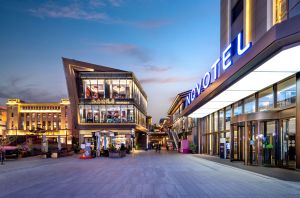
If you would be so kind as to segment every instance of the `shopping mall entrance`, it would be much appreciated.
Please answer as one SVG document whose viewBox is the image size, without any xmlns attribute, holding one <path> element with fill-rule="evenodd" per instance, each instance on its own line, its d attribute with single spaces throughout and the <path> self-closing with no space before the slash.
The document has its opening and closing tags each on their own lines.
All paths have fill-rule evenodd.
<svg viewBox="0 0 300 198">
<path fill-rule="evenodd" d="M 269 120 L 258 120 L 239 122 L 231 124 L 231 153 L 230 157 L 231 161 L 244 161 L 245 164 L 254 165 L 272 166 L 296 169 L 296 142 L 295 138 L 296 132 L 296 120 L 294 116 L 290 118 Z"/>
</svg>

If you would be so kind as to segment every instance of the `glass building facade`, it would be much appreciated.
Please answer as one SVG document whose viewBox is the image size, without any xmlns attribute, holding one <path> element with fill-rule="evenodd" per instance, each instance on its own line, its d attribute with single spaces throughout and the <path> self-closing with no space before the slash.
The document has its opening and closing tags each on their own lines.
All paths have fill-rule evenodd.
<svg viewBox="0 0 300 198">
<path fill-rule="evenodd" d="M 113 135 L 106 141 L 107 145 L 111 143 L 118 147 L 122 143 L 129 145 L 134 142 L 133 138 L 135 138 L 137 144 L 146 145 L 145 135 L 142 134 L 148 131 L 146 127 L 147 105 L 147 96 L 138 80 L 132 72 L 112 68 L 88 63 L 70 59 L 63 58 L 63 60 L 66 76 L 72 112 L 74 119 L 74 130 L 80 142 L 92 142 L 93 133 L 99 132 L 103 137 Z"/>
<path fill-rule="evenodd" d="M 197 118 L 197 129 L 199 136 L 199 152 L 204 154 L 215 155 L 235 161 L 242 161 L 246 164 L 294 168 L 300 168 L 300 95 L 300 65 L 298 59 L 300 51 L 299 27 L 294 24 L 300 24 L 300 0 L 292 0 L 251 1 L 239 0 L 230 0 L 228 1 L 220 1 L 220 55 L 219 62 L 209 68 L 216 68 L 207 72 L 215 76 L 209 80 L 209 85 L 204 87 L 200 94 L 195 91 L 190 93 L 190 103 L 183 111 L 182 115 Z"/>
</svg>

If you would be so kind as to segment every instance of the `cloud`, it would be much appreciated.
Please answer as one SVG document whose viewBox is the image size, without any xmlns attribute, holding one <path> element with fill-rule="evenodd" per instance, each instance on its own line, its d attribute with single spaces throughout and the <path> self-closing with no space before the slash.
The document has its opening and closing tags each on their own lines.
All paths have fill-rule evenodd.
<svg viewBox="0 0 300 198">
<path fill-rule="evenodd" d="M 107 53 L 115 53 L 132 56 L 133 57 L 143 62 L 146 62 L 150 60 L 151 59 L 146 50 L 139 47 L 135 45 L 130 44 L 112 43 L 108 43 L 106 44 L 102 44 L 97 46 L 96 49 Z"/>
<path fill-rule="evenodd" d="M 104 21 L 109 19 L 109 17 L 104 13 L 92 12 L 88 12 L 80 7 L 78 4 L 72 4 L 65 6 L 61 5 L 61 6 L 55 4 L 49 3 L 43 6 L 39 7 L 38 8 L 29 10 L 29 12 L 33 14 L 35 16 L 43 18 L 47 17 L 52 18 L 64 18 L 81 20 L 85 20 Z"/>
<path fill-rule="evenodd" d="M 146 78 L 139 80 L 142 84 L 160 84 L 177 83 L 181 83 L 194 82 L 197 78 L 198 80 L 198 76 L 196 77 L 168 77 L 166 78 L 162 77 L 158 77 Z"/>
<path fill-rule="evenodd" d="M 153 65 L 144 65 L 146 66 L 142 66 L 141 69 L 145 71 L 156 72 L 164 72 L 168 71 L 172 69 L 172 67 L 157 66 Z"/>
<path fill-rule="evenodd" d="M 124 2 L 123 0 L 108 0 L 108 1 L 111 5 L 116 7 L 120 7 Z"/>
<path fill-rule="evenodd" d="M 39 7 L 28 10 L 32 15 L 41 18 L 62 18 L 75 20 L 79 20 L 92 21 L 99 22 L 104 24 L 108 24 L 125 25 L 140 28 L 152 29 L 161 27 L 170 24 L 170 21 L 161 19 L 152 20 L 136 21 L 126 20 L 113 17 L 110 16 L 105 12 L 99 8 L 105 7 L 108 4 L 114 7 L 118 7 L 123 4 L 123 0 L 109 0 L 105 3 L 104 1 L 98 0 L 91 0 L 87 2 L 89 3 L 83 2 L 85 3 L 79 2 L 73 2 L 65 5 L 61 4 L 56 4 L 52 2 L 44 4 Z"/>
<path fill-rule="evenodd" d="M 137 22 L 132 25 L 135 25 L 137 27 L 151 29 L 157 28 L 171 24 L 171 21 L 167 20 L 160 19 L 156 20 L 152 20 L 144 21 Z"/>
<path fill-rule="evenodd" d="M 25 82 L 26 77 L 16 76 L 18 77 L 12 77 L 5 81 L 8 83 L 0 85 L 0 101 L 5 102 L 6 102 L 8 98 L 19 98 L 23 100 L 30 101 L 41 101 L 43 102 L 58 101 L 63 97 L 67 97 L 63 94 L 59 95 L 56 93 L 54 93 L 58 95 L 53 95 L 53 93 L 52 93 L 45 88 L 41 88 L 39 84 L 30 84 Z"/>
<path fill-rule="evenodd" d="M 107 5 L 103 2 L 105 1 L 99 0 L 90 0 L 89 3 L 90 6 L 94 8 L 97 8 L 102 7 Z"/>
</svg>

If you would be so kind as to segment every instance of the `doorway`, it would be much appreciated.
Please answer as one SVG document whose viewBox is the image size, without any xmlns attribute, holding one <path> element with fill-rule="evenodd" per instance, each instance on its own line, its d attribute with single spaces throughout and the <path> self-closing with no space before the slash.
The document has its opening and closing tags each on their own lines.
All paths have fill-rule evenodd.
<svg viewBox="0 0 300 198">
<path fill-rule="evenodd" d="M 280 151 L 282 166 L 286 167 L 287 168 L 295 169 L 296 167 L 296 146 L 295 148 L 296 142 L 295 136 L 296 134 L 296 119 L 294 118 L 289 118 L 291 119 L 287 119 L 281 120 L 280 126 L 281 124 L 280 134 L 279 136 L 281 148 Z"/>
<path fill-rule="evenodd" d="M 231 161 L 243 161 L 244 159 L 244 146 L 245 130 L 245 126 L 244 122 L 239 123 L 233 124 L 232 123 L 231 148 Z"/>
</svg>

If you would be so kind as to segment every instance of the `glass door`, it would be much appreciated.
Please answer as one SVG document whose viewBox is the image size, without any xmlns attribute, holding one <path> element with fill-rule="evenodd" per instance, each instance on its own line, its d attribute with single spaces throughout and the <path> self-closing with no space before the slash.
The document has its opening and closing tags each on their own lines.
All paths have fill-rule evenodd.
<svg viewBox="0 0 300 198">
<path fill-rule="evenodd" d="M 249 163 L 252 165 L 257 165 L 258 163 L 258 154 L 257 156 L 258 150 L 258 137 L 257 132 L 258 130 L 257 123 L 256 121 L 252 121 L 248 123 L 248 141 L 249 155 L 248 160 L 249 158 Z"/>
<path fill-rule="evenodd" d="M 262 145 L 263 143 L 263 164 L 267 166 L 272 166 L 277 165 L 278 156 L 277 158 L 276 153 L 276 152 L 279 146 L 277 142 L 278 134 L 278 130 L 276 126 L 276 124 L 279 122 L 277 121 L 265 121 L 261 122 L 261 128 L 263 132 Z"/>
<path fill-rule="evenodd" d="M 296 150 L 295 148 L 296 142 L 295 138 L 296 132 L 295 124 L 296 126 L 295 119 L 296 118 L 289 118 L 291 119 L 282 120 L 281 123 L 280 143 L 281 143 L 281 155 L 282 165 L 288 168 L 296 169 Z"/>
<path fill-rule="evenodd" d="M 244 123 L 240 123 L 236 124 L 233 124 L 232 127 L 231 149 L 231 160 L 244 160 L 244 141 L 243 143 L 244 137 Z"/>
</svg>

